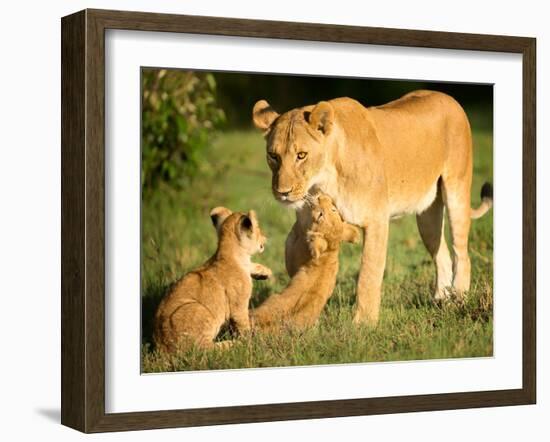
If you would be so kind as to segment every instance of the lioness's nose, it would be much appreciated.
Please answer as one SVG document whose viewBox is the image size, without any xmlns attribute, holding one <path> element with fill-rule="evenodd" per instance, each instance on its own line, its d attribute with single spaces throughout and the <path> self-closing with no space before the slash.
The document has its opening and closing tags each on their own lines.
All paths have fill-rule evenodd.
<svg viewBox="0 0 550 442">
<path fill-rule="evenodd" d="M 290 188 L 286 189 L 277 189 L 276 192 L 281 196 L 287 196 L 291 193 L 292 189 L 293 188 Z"/>
</svg>

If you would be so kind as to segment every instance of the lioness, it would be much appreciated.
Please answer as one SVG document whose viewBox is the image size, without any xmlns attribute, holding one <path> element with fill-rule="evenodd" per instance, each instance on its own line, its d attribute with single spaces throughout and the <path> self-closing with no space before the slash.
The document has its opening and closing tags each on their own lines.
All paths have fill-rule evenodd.
<svg viewBox="0 0 550 442">
<path fill-rule="evenodd" d="M 482 205 L 476 210 L 470 208 L 472 174 L 472 136 L 468 119 L 462 107 L 450 96 L 434 91 L 415 91 L 385 105 L 367 108 L 351 98 L 339 98 L 291 110 L 280 115 L 264 100 L 257 101 L 253 109 L 253 123 L 266 134 L 267 161 L 272 171 L 272 190 L 276 200 L 297 210 L 297 219 L 286 241 L 286 263 L 289 274 L 293 275 L 308 256 L 306 236 L 307 208 L 303 203 L 311 191 L 320 190 L 332 198 L 345 221 L 366 227 L 361 266 L 358 282 L 354 322 L 378 323 L 381 289 L 386 258 L 389 224 L 390 219 L 409 213 L 415 213 L 420 234 L 436 265 L 435 298 L 447 298 L 451 286 L 459 295 L 468 290 L 470 283 L 470 260 L 468 254 L 468 237 L 471 219 L 482 216 L 492 206 L 492 190 L 489 184 L 482 188 Z M 444 237 L 444 206 L 449 217 L 454 255 L 452 262 Z"/>
<path fill-rule="evenodd" d="M 272 295 L 257 308 L 251 311 L 251 321 L 253 328 L 266 329 L 276 329 L 282 326 L 301 329 L 315 324 L 323 308 L 333 292 L 336 281 L 339 265 L 338 258 L 341 242 L 345 241 L 357 243 L 361 237 L 361 233 L 358 228 L 343 221 L 337 210 L 328 196 L 322 194 L 315 198 L 311 208 L 311 217 L 307 233 L 307 242 L 310 256 L 293 277 L 288 286 L 279 294 Z"/>
<path fill-rule="evenodd" d="M 250 330 L 248 308 L 252 290 L 251 274 L 258 279 L 268 278 L 272 272 L 262 265 L 251 262 L 251 255 L 263 252 L 266 239 L 261 231 L 254 211 L 233 213 L 224 207 L 217 207 L 211 211 L 211 219 L 218 233 L 218 246 L 214 255 L 198 269 L 189 273 L 173 285 L 157 309 L 154 325 L 154 341 L 158 349 L 171 352 L 180 349 L 185 349 L 194 345 L 205 348 L 212 347 L 222 325 L 229 320 L 233 321 L 239 334 Z"/>
</svg>

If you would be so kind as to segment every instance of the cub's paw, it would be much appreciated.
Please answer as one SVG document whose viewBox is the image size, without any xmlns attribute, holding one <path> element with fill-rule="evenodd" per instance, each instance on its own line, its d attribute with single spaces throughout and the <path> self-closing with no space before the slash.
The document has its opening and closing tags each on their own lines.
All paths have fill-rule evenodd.
<svg viewBox="0 0 550 442">
<path fill-rule="evenodd" d="M 254 279 L 259 280 L 264 280 L 268 279 L 272 277 L 272 270 L 267 267 L 260 264 L 254 263 L 252 269 L 251 273 L 251 277 Z"/>
<path fill-rule="evenodd" d="M 231 340 L 223 340 L 225 341 L 220 341 L 215 343 L 214 348 L 221 351 L 226 350 L 230 348 L 234 345 L 235 341 Z"/>
<path fill-rule="evenodd" d="M 328 247 L 328 244 L 326 240 L 323 235 L 318 232 L 312 231 L 307 231 L 307 242 L 310 253 L 313 259 L 318 259 Z"/>
</svg>

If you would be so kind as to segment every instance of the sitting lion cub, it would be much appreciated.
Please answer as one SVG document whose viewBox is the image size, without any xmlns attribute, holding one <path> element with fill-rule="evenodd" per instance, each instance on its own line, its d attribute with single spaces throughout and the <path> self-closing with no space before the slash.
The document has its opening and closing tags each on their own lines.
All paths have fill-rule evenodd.
<svg viewBox="0 0 550 442">
<path fill-rule="evenodd" d="M 222 325 L 231 319 L 240 334 L 250 329 L 248 306 L 252 291 L 251 275 L 257 279 L 265 279 L 271 275 L 271 271 L 266 267 L 251 262 L 251 255 L 263 251 L 266 238 L 261 231 L 254 210 L 247 214 L 239 212 L 232 213 L 229 209 L 218 207 L 211 211 L 210 215 L 218 234 L 218 246 L 214 255 L 202 266 L 186 275 L 173 285 L 159 306 L 155 316 L 154 339 L 157 348 L 169 352 L 190 347 L 194 345 L 204 348 L 212 347 Z"/>
<path fill-rule="evenodd" d="M 316 200 L 311 209 L 311 220 L 307 235 L 310 257 L 299 269 L 283 292 L 277 295 L 272 295 L 256 309 L 251 311 L 251 321 L 254 327 L 262 329 L 274 329 L 284 326 L 292 328 L 304 328 L 314 325 L 326 303 L 334 291 L 339 264 L 338 258 L 341 241 L 359 242 L 361 234 L 358 228 L 342 220 L 330 197 L 322 194 Z"/>
</svg>

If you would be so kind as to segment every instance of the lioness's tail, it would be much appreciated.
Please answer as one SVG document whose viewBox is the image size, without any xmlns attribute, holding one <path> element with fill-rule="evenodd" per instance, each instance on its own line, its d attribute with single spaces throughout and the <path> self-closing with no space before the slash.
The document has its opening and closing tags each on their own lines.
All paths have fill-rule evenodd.
<svg viewBox="0 0 550 442">
<path fill-rule="evenodd" d="M 477 219 L 481 217 L 487 213 L 491 209 L 493 205 L 493 188 L 490 183 L 486 182 L 481 189 L 481 199 L 482 201 L 479 207 L 475 209 L 473 207 L 471 210 L 471 219 Z"/>
</svg>

